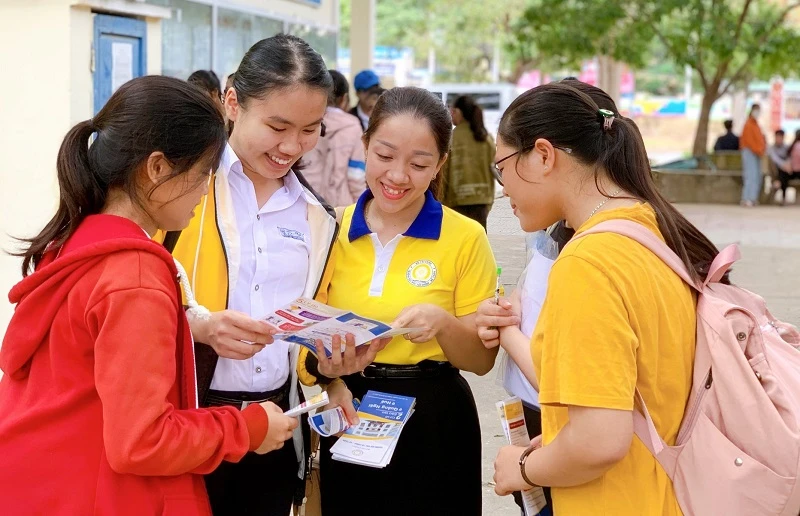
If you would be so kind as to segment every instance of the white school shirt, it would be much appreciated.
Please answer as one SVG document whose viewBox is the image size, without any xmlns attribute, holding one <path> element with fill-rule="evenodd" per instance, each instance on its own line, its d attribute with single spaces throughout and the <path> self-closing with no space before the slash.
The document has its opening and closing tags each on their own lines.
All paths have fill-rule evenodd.
<svg viewBox="0 0 800 516">
<path fill-rule="evenodd" d="M 284 178 L 284 186 L 277 190 L 262 207 L 258 207 L 253 183 L 243 174 L 242 163 L 228 144 L 221 160 L 221 168 L 229 183 L 240 242 L 241 258 L 236 284 L 231 289 L 228 309 L 245 313 L 254 318 L 260 318 L 302 296 L 309 271 L 310 229 L 307 218 L 307 206 L 302 186 L 294 173 L 290 171 Z M 283 341 L 275 341 L 251 358 L 246 360 L 219 358 L 210 389 L 226 391 L 264 392 L 280 388 L 290 375 L 289 344 Z"/>
<path fill-rule="evenodd" d="M 533 250 L 521 284 L 521 318 L 520 329 L 527 337 L 531 338 L 535 328 L 546 295 L 549 273 L 555 261 L 540 254 L 537 250 Z M 540 406 L 538 393 L 530 383 L 515 362 L 509 356 L 505 363 L 505 369 L 503 378 L 504 388 L 510 393 L 517 396 L 527 404 L 536 407 Z"/>
</svg>

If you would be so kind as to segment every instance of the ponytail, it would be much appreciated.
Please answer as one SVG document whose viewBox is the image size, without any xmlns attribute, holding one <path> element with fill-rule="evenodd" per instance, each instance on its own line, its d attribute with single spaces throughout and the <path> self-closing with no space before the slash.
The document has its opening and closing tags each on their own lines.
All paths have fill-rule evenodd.
<svg viewBox="0 0 800 516">
<path fill-rule="evenodd" d="M 60 194 L 59 205 L 55 215 L 36 237 L 22 240 L 29 244 L 23 255 L 22 271 L 23 277 L 32 271 L 51 247 L 59 247 L 72 235 L 80 223 L 87 215 L 99 212 L 105 203 L 106 191 L 91 171 L 88 153 L 89 139 L 95 131 L 91 119 L 75 125 L 68 133 L 64 139 L 59 150 L 57 160 L 57 174 Z"/>
<path fill-rule="evenodd" d="M 627 118 L 616 116 L 610 129 L 602 136 L 608 140 L 608 147 L 601 160 L 602 165 L 611 180 L 639 200 L 646 202 L 652 207 L 656 214 L 659 229 L 667 244 L 681 259 L 693 280 L 699 282 L 705 279 L 718 250 L 714 244 L 682 215 L 658 190 L 652 178 L 649 163 L 641 135 L 634 122 Z M 730 282 L 727 275 L 722 280 L 723 284 Z M 596 173 L 595 180 L 599 180 Z"/>
<path fill-rule="evenodd" d="M 487 140 L 488 134 L 484 124 L 483 113 L 481 107 L 476 103 L 472 97 L 464 95 L 456 99 L 452 107 L 460 110 L 465 120 L 468 122 L 475 141 L 479 142 L 483 142 Z"/>
</svg>

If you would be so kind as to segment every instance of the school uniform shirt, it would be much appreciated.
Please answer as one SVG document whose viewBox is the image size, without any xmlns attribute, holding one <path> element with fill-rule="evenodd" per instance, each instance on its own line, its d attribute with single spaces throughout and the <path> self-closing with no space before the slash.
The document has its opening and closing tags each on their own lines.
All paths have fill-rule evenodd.
<svg viewBox="0 0 800 516">
<path fill-rule="evenodd" d="M 635 241 L 612 232 L 588 236 L 565 247 L 551 269 L 547 294 L 532 342 L 534 365 L 539 383 L 544 445 L 551 443 L 568 421 L 568 405 L 634 411 L 634 391 L 637 387 L 644 398 L 659 434 L 670 445 L 674 445 L 691 388 L 696 334 L 695 299 L 688 285 L 654 254 Z M 579 486 L 552 489 L 554 513 L 575 516 L 602 514 L 625 516 L 661 516 L 681 514 L 671 482 L 662 468 L 638 438 L 634 437 L 627 455 L 599 478 Z M 603 221 L 615 219 L 629 220 L 641 224 L 662 239 L 653 209 L 647 203 L 600 212 L 578 229 L 577 235 Z"/>
<path fill-rule="evenodd" d="M 175 265 L 170 254 L 128 219 L 109 215 L 93 215 L 86 218 L 58 252 L 49 252 L 33 273 L 14 286 L 8 298 L 17 305 L 0 349 L 0 366 L 5 374 L 0 381 L 0 514 L 85 515 L 97 514 L 132 515 L 211 515 L 202 475 L 212 472 L 222 461 L 237 461 L 261 444 L 269 428 L 265 411 L 256 403 L 241 411 L 230 406 L 197 410 L 193 347 L 190 330 L 182 306 Z"/>
<path fill-rule="evenodd" d="M 221 173 L 227 174 L 240 242 L 240 259 L 237 279 L 230 292 L 229 308 L 258 319 L 302 296 L 309 269 L 310 231 L 307 215 L 307 206 L 302 187 L 293 171 L 284 176 L 284 186 L 278 189 L 262 207 L 258 207 L 254 186 L 244 173 L 241 162 L 228 144 L 221 162 Z M 218 359 L 210 389 L 226 391 L 264 392 L 280 388 L 290 375 L 289 344 L 283 341 L 275 341 L 248 360 Z"/>
<path fill-rule="evenodd" d="M 496 283 L 496 264 L 485 232 L 478 223 L 442 206 L 430 192 L 426 192 L 422 210 L 406 232 L 397 236 L 384 246 L 367 225 L 364 214 L 365 205 L 373 196 L 368 189 L 354 205 L 345 209 L 340 233 L 336 244 L 337 258 L 328 293 L 328 303 L 332 306 L 353 311 L 363 316 L 391 323 L 406 306 L 422 303 L 435 304 L 457 317 L 473 314 L 481 302 L 493 296 Z M 446 357 L 436 339 L 422 343 L 413 343 L 398 335 L 376 357 L 375 363 L 403 365 L 416 364 L 424 360 L 447 361 Z"/>
<path fill-rule="evenodd" d="M 521 289 L 521 318 L 520 329 L 525 336 L 531 338 L 535 329 L 546 293 L 549 274 L 555 260 L 546 257 L 537 250 L 533 249 L 519 288 Z M 506 355 L 503 382 L 504 388 L 510 393 L 517 396 L 525 403 L 530 406 L 539 407 L 539 396 L 536 390 L 510 355 Z"/>
</svg>

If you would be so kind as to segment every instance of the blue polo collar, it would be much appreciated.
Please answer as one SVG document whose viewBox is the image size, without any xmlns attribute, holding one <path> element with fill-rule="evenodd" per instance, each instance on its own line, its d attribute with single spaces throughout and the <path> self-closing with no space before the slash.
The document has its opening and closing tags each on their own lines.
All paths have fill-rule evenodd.
<svg viewBox="0 0 800 516">
<path fill-rule="evenodd" d="M 443 216 L 443 208 L 430 191 L 426 191 L 424 205 L 409 229 L 402 235 L 417 238 L 435 240 L 440 239 Z M 364 210 L 367 202 L 373 198 L 372 192 L 368 188 L 359 198 L 355 207 L 348 235 L 351 242 L 365 235 L 369 235 L 371 231 L 366 222 Z"/>
</svg>

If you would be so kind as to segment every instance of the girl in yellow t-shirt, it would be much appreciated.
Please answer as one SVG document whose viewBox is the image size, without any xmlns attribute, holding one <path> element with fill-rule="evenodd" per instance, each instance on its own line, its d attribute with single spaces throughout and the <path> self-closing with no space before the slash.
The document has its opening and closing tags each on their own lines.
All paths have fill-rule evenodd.
<svg viewBox="0 0 800 516">
<path fill-rule="evenodd" d="M 447 157 L 453 125 L 446 107 L 431 93 L 419 88 L 395 88 L 383 94 L 373 110 L 365 136 L 367 189 L 355 205 L 345 209 L 335 250 L 337 257 L 328 291 L 328 304 L 414 331 L 393 339 L 364 372 L 342 378 L 355 397 L 361 398 L 369 390 L 416 397 L 415 411 L 402 431 L 390 463 L 381 470 L 332 460 L 330 450 L 333 440 L 323 440 L 321 456 L 321 512 L 327 516 L 370 514 L 479 516 L 481 512 L 481 440 L 478 416 L 473 395 L 460 369 L 483 375 L 492 368 L 497 349 L 486 349 L 478 337 L 474 320 L 478 304 L 493 295 L 496 281 L 494 258 L 485 232 L 479 224 L 441 205 L 436 198 L 442 166 Z"/>
<path fill-rule="evenodd" d="M 503 495 L 535 485 L 551 486 L 555 515 L 676 515 L 681 513 L 665 472 L 633 433 L 634 391 L 639 388 L 662 438 L 674 445 L 691 385 L 695 343 L 695 306 L 692 291 L 668 266 L 638 243 L 617 234 L 603 233 L 588 236 L 567 246 L 552 267 L 546 298 L 532 340 L 531 349 L 542 408 L 542 437 L 529 448 L 503 447 L 495 462 L 496 493 Z M 717 253 L 715 246 L 674 209 L 655 189 L 642 139 L 633 122 L 599 106 L 589 96 L 567 84 L 557 83 L 537 87 L 520 96 L 503 115 L 498 134 L 496 166 L 516 216 L 525 232 L 543 229 L 563 218 L 579 234 L 605 220 L 622 219 L 638 222 L 663 239 L 685 262 L 692 274 L 699 278 Z M 500 317 L 495 325 L 509 325 Z M 516 322 L 511 311 L 505 319 Z"/>
</svg>

